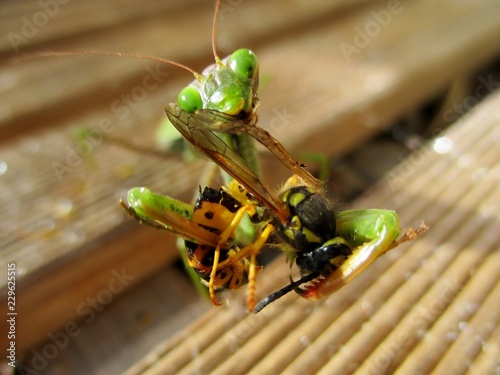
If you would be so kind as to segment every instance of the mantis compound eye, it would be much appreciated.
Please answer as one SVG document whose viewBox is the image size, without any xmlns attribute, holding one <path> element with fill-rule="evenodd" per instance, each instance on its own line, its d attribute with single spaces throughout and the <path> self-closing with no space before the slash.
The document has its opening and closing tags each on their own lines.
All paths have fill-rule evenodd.
<svg viewBox="0 0 500 375">
<path fill-rule="evenodd" d="M 240 76 L 246 78 L 251 79 L 255 78 L 258 73 L 258 61 L 257 57 L 251 50 L 247 49 L 239 49 L 232 54 L 229 60 L 228 64 L 231 69 Z"/>
<path fill-rule="evenodd" d="M 202 102 L 201 95 L 195 87 L 191 86 L 187 86 L 179 93 L 178 98 L 178 103 L 180 108 L 187 112 L 191 113 L 195 113 L 197 110 L 202 109 Z"/>
</svg>

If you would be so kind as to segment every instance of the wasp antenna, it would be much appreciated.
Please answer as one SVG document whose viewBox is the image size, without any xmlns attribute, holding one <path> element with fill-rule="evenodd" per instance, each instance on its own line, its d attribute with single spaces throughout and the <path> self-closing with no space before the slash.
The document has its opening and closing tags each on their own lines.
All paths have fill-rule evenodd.
<svg viewBox="0 0 500 375">
<path fill-rule="evenodd" d="M 45 51 L 37 52 L 18 57 L 13 59 L 13 63 L 18 63 L 23 61 L 37 58 L 50 57 L 79 56 L 109 56 L 126 57 L 154 61 L 179 67 L 193 74 L 196 78 L 200 77 L 198 73 L 192 69 L 180 63 L 170 60 L 158 57 L 124 52 L 116 52 L 91 50 L 83 51 L 56 51 L 58 52 Z"/>
<path fill-rule="evenodd" d="M 216 62 L 217 64 L 220 60 L 217 54 L 216 47 L 216 31 L 217 21 L 220 3 L 220 0 L 217 0 L 215 10 L 213 23 L 212 38 L 212 44 L 213 54 Z"/>
</svg>

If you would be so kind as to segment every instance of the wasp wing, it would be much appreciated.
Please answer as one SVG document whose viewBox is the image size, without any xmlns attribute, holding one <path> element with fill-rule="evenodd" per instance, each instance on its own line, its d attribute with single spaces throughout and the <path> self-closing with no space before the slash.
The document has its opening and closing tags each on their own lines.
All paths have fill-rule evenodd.
<svg viewBox="0 0 500 375">
<path fill-rule="evenodd" d="M 251 170 L 236 152 L 234 151 L 209 128 L 205 122 L 199 122 L 197 116 L 198 112 L 194 115 L 182 110 L 176 104 L 169 104 L 166 109 L 166 113 L 172 123 L 183 136 L 187 140 L 232 177 L 247 188 L 247 190 L 257 197 L 262 203 L 275 212 L 282 221 L 287 222 L 289 218 L 289 212 L 287 207 L 264 185 L 255 172 Z"/>
<path fill-rule="evenodd" d="M 272 154 L 276 156 L 281 163 L 307 183 L 305 184 L 319 190 L 321 182 L 313 176 L 296 161 L 291 156 L 283 145 L 266 130 L 256 125 L 255 121 L 243 119 L 245 120 L 240 119 L 236 116 L 229 115 L 218 111 L 204 109 L 196 112 L 196 120 L 204 125 L 209 130 L 231 134 L 248 134 L 267 148 Z"/>
</svg>

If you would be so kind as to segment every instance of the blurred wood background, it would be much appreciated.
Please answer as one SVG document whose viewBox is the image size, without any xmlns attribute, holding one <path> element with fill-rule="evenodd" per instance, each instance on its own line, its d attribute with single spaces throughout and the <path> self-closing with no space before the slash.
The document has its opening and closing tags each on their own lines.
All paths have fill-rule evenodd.
<svg viewBox="0 0 500 375">
<path fill-rule="evenodd" d="M 399 330 L 381 329 L 376 317 L 390 308 L 397 324 L 422 295 L 385 304 L 366 302 L 352 321 L 333 322 L 329 329 L 343 334 L 321 336 L 321 316 L 340 317 L 382 274 L 388 281 L 373 291 L 387 291 L 378 302 L 389 300 L 393 289 L 412 282 L 415 268 L 400 267 L 385 276 L 384 272 L 403 252 L 381 259 L 363 278 L 322 304 L 312 304 L 289 296 L 260 321 L 259 315 L 243 319 L 241 293 L 228 293 L 224 307 L 217 309 L 202 300 L 174 262 L 178 257 L 174 238 L 128 219 L 116 202 L 133 186 L 144 186 L 180 199 L 189 200 L 205 167 L 203 160 L 187 165 L 179 158 L 162 159 L 128 150 L 102 139 L 102 134 L 128 140 L 143 147 L 158 150 L 154 136 L 165 106 L 193 77 L 178 68 L 127 58 L 81 56 L 14 60 L 41 51 L 122 51 L 163 57 L 188 65 L 199 72 L 213 61 L 210 42 L 214 3 L 202 0 L 77 2 L 2 1 L 0 52 L 0 206 L 1 306 L 6 306 L 7 263 L 16 263 L 17 356 L 23 365 L 44 373 L 60 374 L 71 373 L 178 373 L 183 366 L 185 373 L 248 373 L 253 366 L 263 373 L 277 373 L 290 366 L 290 373 L 315 373 L 332 358 L 323 371 L 332 373 L 373 371 L 367 364 L 383 360 L 392 335 L 407 334 L 413 341 L 376 372 L 426 373 L 427 369 L 447 369 L 446 359 L 458 357 L 457 346 L 475 332 L 480 332 L 482 353 L 473 344 L 469 364 L 494 373 L 499 334 L 491 301 L 498 300 L 498 230 L 498 189 L 498 94 L 481 114 L 447 133 L 445 129 L 498 87 L 499 78 L 489 71 L 500 51 L 500 4 L 496 1 L 327 1 L 281 0 L 223 1 L 218 24 L 217 47 L 221 57 L 240 47 L 252 48 L 260 58 L 261 82 L 259 122 L 298 156 L 311 151 L 332 158 L 359 154 L 365 173 L 376 170 L 383 182 L 353 205 L 360 207 L 398 208 L 404 226 L 417 226 L 422 218 L 430 221 L 433 232 L 404 250 L 422 257 L 408 258 L 414 267 L 443 255 L 451 262 L 467 246 L 471 246 L 461 265 L 469 266 L 470 276 L 460 276 L 452 296 L 462 295 L 479 274 L 487 286 L 475 301 L 453 309 L 475 307 L 461 319 L 441 320 L 456 302 L 452 297 L 434 317 L 433 334 L 408 322 Z M 403 147 L 379 147 L 377 153 L 367 153 L 377 136 L 399 122 L 411 136 L 415 120 L 431 102 L 436 108 L 424 131 L 432 138 L 421 156 L 421 137 L 405 136 Z M 287 283 L 289 270 L 281 257 L 259 277 L 257 292 L 261 297 Z M 477 244 L 449 230 L 459 225 L 451 213 L 454 206 L 467 215 L 459 216 L 477 232 Z M 269 184 L 279 184 L 287 175 L 272 158 L 263 156 Z M 420 285 L 429 288 L 449 264 L 444 262 L 439 272 L 421 274 Z M 294 330 L 298 322 L 312 316 L 306 323 L 320 331 Z M 266 358 L 262 342 L 273 343 L 279 348 Z M 428 336 L 448 351 L 425 344 Z M 93 138 L 80 135 L 81 128 L 93 129 Z M 460 181 L 460 190 L 440 193 Z M 386 166 L 403 163 L 391 173 Z M 439 156 L 451 144 L 458 147 Z M 60 340 L 55 354 L 49 350 Z M 356 340 L 367 343 L 362 351 Z M 404 161 L 411 148 L 415 153 Z M 332 187 L 343 183 L 333 179 Z"/>
</svg>

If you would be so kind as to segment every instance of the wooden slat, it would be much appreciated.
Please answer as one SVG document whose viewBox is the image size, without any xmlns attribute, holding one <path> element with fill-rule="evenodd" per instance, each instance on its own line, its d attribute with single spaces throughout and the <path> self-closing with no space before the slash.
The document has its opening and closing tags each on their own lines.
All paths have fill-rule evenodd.
<svg viewBox="0 0 500 375">
<path fill-rule="evenodd" d="M 482 373 L 494 373 L 497 365 L 493 358 L 498 352 L 498 300 L 500 296 L 498 267 L 500 267 L 498 202 L 500 195 L 498 176 L 500 149 L 496 147 L 500 120 L 500 91 L 489 98 L 472 114 L 447 132 L 430 141 L 387 175 L 371 193 L 357 201 L 355 207 L 386 207 L 398 210 L 404 228 L 426 219 L 431 227 L 430 231 L 413 243 L 392 251 L 379 260 L 353 282 L 324 301 L 312 303 L 290 294 L 256 315 L 243 316 L 240 307 L 221 308 L 211 313 L 211 321 L 182 332 L 190 337 L 189 342 L 180 342 L 175 348 L 169 348 L 153 363 L 141 368 L 141 363 L 130 369 L 129 374 L 263 374 L 272 373 L 291 374 L 374 373 L 427 374 L 431 372 L 460 374 L 480 368 Z M 286 285 L 289 270 L 281 258 L 259 276 L 258 293 Z M 214 334 L 212 327 L 222 322 L 236 322 Z M 450 147 L 445 151 L 435 146 L 447 142 Z M 213 343 L 209 346 L 203 345 L 207 340 Z M 182 352 L 185 361 L 178 361 Z"/>
<path fill-rule="evenodd" d="M 367 42 L 367 46 L 346 57 L 342 50 L 344 42 L 356 49 L 357 32 L 372 21 L 373 12 L 385 12 L 388 2 L 370 4 L 320 28 L 313 28 L 282 44 L 259 52 L 274 62 L 267 71 L 275 78 L 274 84 L 286 90 L 286 103 L 281 102 L 283 97 L 263 92 L 261 101 L 267 105 L 260 111 L 263 124 L 273 123 L 273 110 L 286 108 L 294 123 L 307 124 L 308 131 L 305 135 L 300 132 L 300 127 L 276 126 L 275 136 L 284 140 L 289 147 L 303 151 L 329 150 L 334 154 L 342 152 L 378 131 L 387 123 L 391 123 L 403 113 L 436 94 L 450 83 L 453 78 L 494 56 L 498 56 L 499 50 L 493 47 L 489 52 L 482 49 L 486 45 L 493 46 L 500 35 L 500 27 L 497 21 L 500 11 L 500 6 L 489 1 L 481 2 L 459 2 L 453 1 L 436 3 L 427 1 L 411 2 L 401 2 L 400 13 L 391 15 L 386 27 L 381 26 Z M 287 65 L 284 71 L 282 61 L 294 61 L 293 68 Z M 332 143 L 331 139 L 343 141 Z"/>
<path fill-rule="evenodd" d="M 52 43 L 56 40 L 77 36 L 83 33 L 89 33 L 108 28 L 113 25 L 133 22 L 144 17 L 149 17 L 153 8 L 158 12 L 174 13 L 181 4 L 192 7 L 195 2 L 183 0 L 169 1 L 153 0 L 143 1 L 141 7 L 137 7 L 136 1 L 130 0 L 121 0 L 118 4 L 114 2 L 103 2 L 93 1 L 87 4 L 76 2 L 51 2 L 23 1 L 7 0 L 2 3 L 4 11 L 1 19 L 3 32 L 0 41 L 0 51 L 6 55 L 17 49 L 35 48 L 46 43 Z"/>
</svg>

